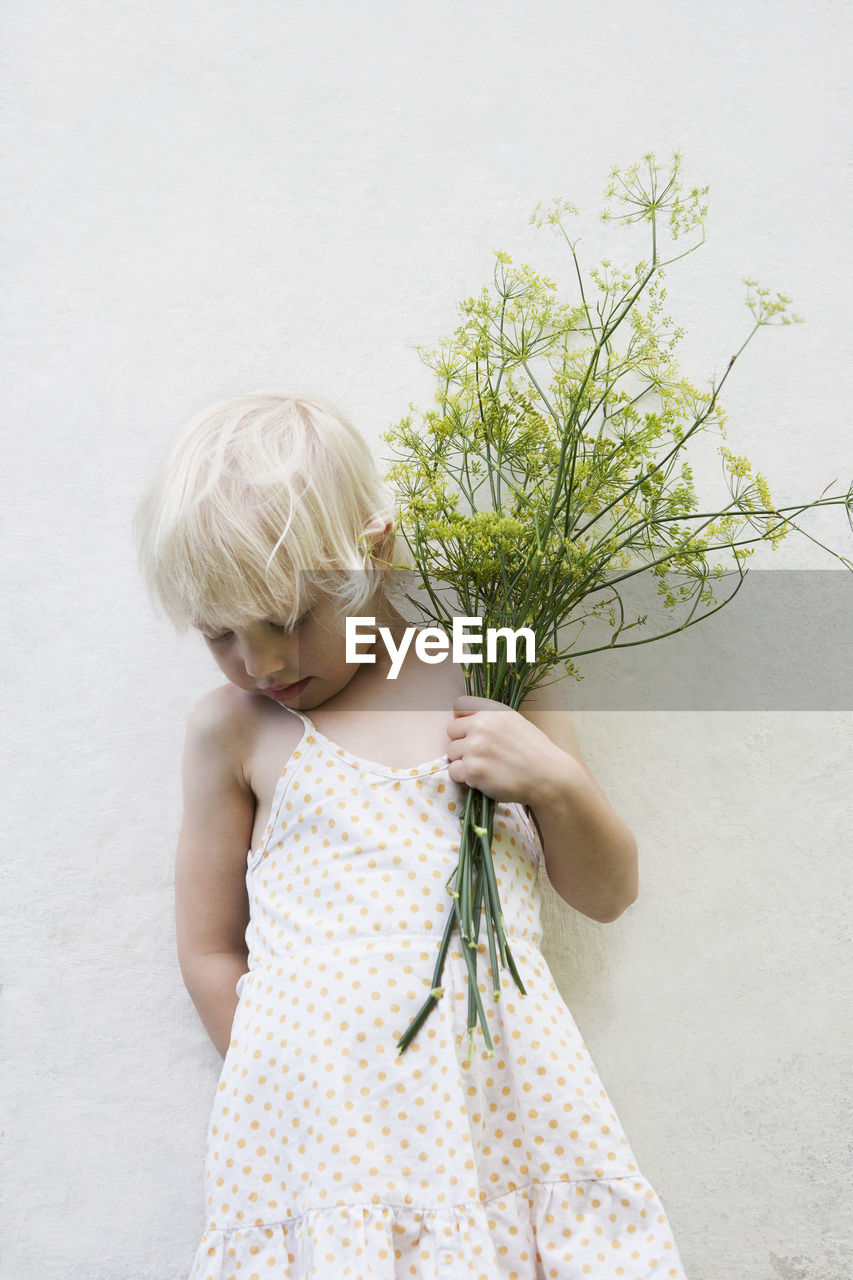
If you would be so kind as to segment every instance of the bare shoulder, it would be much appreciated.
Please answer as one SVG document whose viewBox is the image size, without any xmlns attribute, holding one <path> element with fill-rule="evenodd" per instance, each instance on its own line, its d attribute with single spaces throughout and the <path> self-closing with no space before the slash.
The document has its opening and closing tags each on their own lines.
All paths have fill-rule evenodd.
<svg viewBox="0 0 853 1280">
<path fill-rule="evenodd" d="M 197 739 L 207 741 L 228 740 L 237 732 L 243 732 L 250 726 L 254 710 L 250 703 L 254 701 L 232 684 L 226 683 L 215 688 L 203 696 L 192 710 L 187 724 Z"/>
<path fill-rule="evenodd" d="M 258 701 L 231 684 L 227 683 L 215 688 L 201 698 L 192 711 L 187 724 L 186 748 L 188 752 L 216 760 L 222 765 L 228 763 L 237 772 L 245 774 L 245 763 L 251 755 L 262 719 L 262 708 L 257 705 Z"/>
<path fill-rule="evenodd" d="M 225 728 L 239 712 L 240 706 L 239 699 L 233 696 L 241 692 L 234 686 L 226 683 L 209 691 L 197 702 L 190 715 L 188 722 L 200 734 L 215 734 Z"/>
<path fill-rule="evenodd" d="M 216 770 L 219 775 L 231 775 L 267 807 L 281 770 L 281 763 L 297 745 L 302 733 L 302 722 L 270 699 L 249 694 L 227 682 L 213 689 L 200 700 L 191 713 L 187 728 L 186 749 L 187 755 Z"/>
</svg>

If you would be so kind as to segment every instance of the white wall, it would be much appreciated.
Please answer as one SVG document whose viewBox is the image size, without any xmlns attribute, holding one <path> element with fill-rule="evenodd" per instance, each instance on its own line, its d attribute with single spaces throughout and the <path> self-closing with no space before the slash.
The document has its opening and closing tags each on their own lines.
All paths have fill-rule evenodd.
<svg viewBox="0 0 853 1280">
<path fill-rule="evenodd" d="M 849 52 L 851 19 L 848 4 L 717 0 L 713 6 L 631 0 L 310 3 L 222 0 L 139 4 L 38 0 L 6 6 L 3 203 L 6 317 L 7 651 L 4 1058 L 6 1196 L 0 1229 L 3 1280 L 183 1280 L 201 1232 L 203 1139 L 219 1065 L 180 981 L 172 935 L 172 859 L 179 814 L 179 760 L 186 712 L 217 677 L 209 657 L 154 618 L 137 579 L 128 520 L 143 483 L 183 420 L 214 399 L 261 387 L 316 391 L 337 402 L 372 439 L 433 390 L 411 344 L 436 341 L 456 324 L 455 303 L 489 281 L 495 247 L 538 265 L 558 263 L 557 244 L 526 224 L 534 203 L 561 195 L 593 213 L 611 164 L 683 150 L 688 180 L 712 184 L 708 240 L 671 293 L 689 333 L 682 359 L 696 382 L 719 373 L 747 330 L 741 279 L 750 275 L 793 296 L 808 324 L 758 335 L 727 395 L 732 446 L 766 471 L 777 503 L 815 498 L 834 477 L 851 481 Z M 849 708 L 806 712 L 578 712 L 575 723 L 588 760 L 641 843 L 642 897 L 615 925 L 597 926 L 548 896 L 548 955 L 645 1172 L 665 1204 L 691 1280 L 840 1280 L 850 1256 L 841 1033 L 849 978 L 849 880 L 853 722 Z M 772 568 L 837 568 L 812 542 L 788 539 Z M 853 542 L 840 508 L 805 527 L 850 556 Z M 602 255 L 591 216 L 583 243 L 590 262 Z"/>
</svg>

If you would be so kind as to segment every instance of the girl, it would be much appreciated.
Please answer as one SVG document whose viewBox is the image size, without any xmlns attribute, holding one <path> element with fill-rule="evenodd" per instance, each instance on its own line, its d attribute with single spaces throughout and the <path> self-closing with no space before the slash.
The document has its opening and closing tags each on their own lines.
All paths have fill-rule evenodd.
<svg viewBox="0 0 853 1280">
<path fill-rule="evenodd" d="M 278 394 L 256 394 L 220 403 L 191 421 L 139 508 L 136 525 L 143 571 L 156 598 L 179 628 L 196 627 L 227 681 L 200 701 L 189 721 L 184 758 L 184 813 L 176 864 L 177 939 L 181 972 L 202 1020 L 224 1060 L 207 1138 L 206 1227 L 192 1270 L 193 1280 L 459 1280 L 611 1280 L 685 1276 L 662 1205 L 637 1164 L 575 1024 L 542 956 L 536 871 L 541 857 L 554 888 L 570 905 L 599 921 L 613 921 L 637 896 L 637 844 L 591 775 L 554 685 L 538 689 L 519 711 L 467 695 L 459 666 L 421 662 L 410 645 L 396 680 L 384 645 L 353 662 L 344 642 L 346 616 L 371 616 L 399 642 L 406 622 L 390 601 L 387 566 L 394 556 L 394 526 L 367 447 L 355 430 L 325 403 Z M 427 996 L 447 913 L 466 784 L 498 799 L 493 856 L 507 934 L 527 995 L 508 983 L 487 1011 L 496 1054 L 488 1058 L 480 1031 L 467 1059 L 467 973 L 456 933 L 444 966 L 444 993 L 408 1050 L 398 1055 L 396 1044 Z M 492 991 L 486 941 L 479 943 L 481 991 Z"/>
</svg>

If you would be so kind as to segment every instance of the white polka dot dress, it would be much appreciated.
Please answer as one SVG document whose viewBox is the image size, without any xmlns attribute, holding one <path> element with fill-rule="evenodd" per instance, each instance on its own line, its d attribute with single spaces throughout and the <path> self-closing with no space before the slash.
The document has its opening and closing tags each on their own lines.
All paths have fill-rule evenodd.
<svg viewBox="0 0 853 1280">
<path fill-rule="evenodd" d="M 661 1202 L 642 1175 L 572 1016 L 559 995 L 542 952 L 536 871 L 541 851 L 534 826 L 517 803 L 496 806 L 493 858 L 508 939 L 527 994 L 522 996 L 506 970 L 501 973 L 502 997 L 495 1003 L 484 924 L 477 973 L 496 1054 L 488 1059 L 480 1029 L 467 1058 L 467 971 L 455 933 L 441 977 L 445 992 L 403 1055 L 395 1047 L 428 994 L 450 904 L 446 883 L 457 862 L 463 786 L 449 779 L 447 756 L 408 770 L 388 767 L 355 757 L 319 732 L 306 715 L 303 736 L 280 777 L 262 847 L 248 854 L 250 972 L 237 984 L 240 997 L 209 1127 L 206 1160 L 206 1227 L 190 1280 L 671 1280 L 684 1280 L 684 1271 Z"/>
</svg>

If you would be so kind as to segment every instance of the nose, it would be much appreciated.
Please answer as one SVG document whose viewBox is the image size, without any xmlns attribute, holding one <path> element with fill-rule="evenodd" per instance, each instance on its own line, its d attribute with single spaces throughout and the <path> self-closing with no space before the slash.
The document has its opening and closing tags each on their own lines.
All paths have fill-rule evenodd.
<svg viewBox="0 0 853 1280">
<path fill-rule="evenodd" d="M 284 672 L 288 664 L 286 640 L 280 634 L 268 633 L 266 635 L 258 634 L 244 637 L 241 644 L 241 656 L 247 675 L 257 679 Z"/>
</svg>

